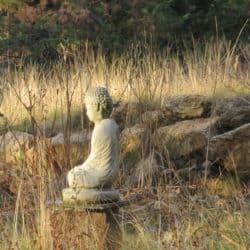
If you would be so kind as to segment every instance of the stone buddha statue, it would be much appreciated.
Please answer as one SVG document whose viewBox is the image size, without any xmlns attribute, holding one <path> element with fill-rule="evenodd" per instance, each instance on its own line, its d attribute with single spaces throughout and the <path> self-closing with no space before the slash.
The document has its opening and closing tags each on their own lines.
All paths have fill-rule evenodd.
<svg viewBox="0 0 250 250">
<path fill-rule="evenodd" d="M 113 102 L 106 88 L 100 87 L 90 88 L 87 92 L 85 98 L 85 103 L 87 111 L 87 115 L 90 121 L 94 122 L 94 128 L 91 140 L 91 151 L 89 156 L 84 163 L 71 169 L 68 174 L 67 177 L 69 188 L 63 190 L 63 201 L 72 203 L 73 202 L 99 203 L 109 201 L 115 201 L 119 200 L 119 192 L 112 189 L 112 184 L 117 176 L 119 168 L 119 154 L 118 131 L 118 126 L 114 120 L 109 118 L 113 108 Z"/>
</svg>

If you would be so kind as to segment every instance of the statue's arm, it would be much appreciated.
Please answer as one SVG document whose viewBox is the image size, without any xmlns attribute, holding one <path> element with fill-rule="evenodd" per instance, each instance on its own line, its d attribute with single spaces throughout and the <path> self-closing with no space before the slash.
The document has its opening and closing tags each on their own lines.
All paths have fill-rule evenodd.
<svg viewBox="0 0 250 250">
<path fill-rule="evenodd" d="M 90 167 L 91 163 L 93 160 L 93 153 L 90 153 L 90 154 L 86 160 L 80 165 L 76 166 L 76 168 L 78 168 L 80 170 L 88 169 Z"/>
<path fill-rule="evenodd" d="M 86 170 L 90 160 L 89 158 L 91 157 L 89 156 L 86 161 L 85 161 L 80 165 L 78 165 L 73 168 L 69 171 L 67 175 L 67 179 L 69 186 L 73 188 L 76 187 L 76 183 L 82 182 L 79 179 L 80 175 L 81 177 L 81 173 L 85 168 Z"/>
</svg>

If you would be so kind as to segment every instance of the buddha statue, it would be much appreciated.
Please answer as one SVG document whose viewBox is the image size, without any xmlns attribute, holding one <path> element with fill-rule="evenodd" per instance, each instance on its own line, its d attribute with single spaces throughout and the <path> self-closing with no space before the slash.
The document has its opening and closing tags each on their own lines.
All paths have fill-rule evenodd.
<svg viewBox="0 0 250 250">
<path fill-rule="evenodd" d="M 63 202 L 82 202 L 91 203 L 111 201 L 115 201 L 119 200 L 119 192 L 112 189 L 112 184 L 118 175 L 119 165 L 119 154 L 118 131 L 118 126 L 114 120 L 110 118 L 113 107 L 113 102 L 106 88 L 100 87 L 91 88 L 86 92 L 85 103 L 89 120 L 94 123 L 94 128 L 91 139 L 91 151 L 89 156 L 84 163 L 71 169 L 68 174 L 67 177 L 69 188 L 63 190 Z"/>
</svg>

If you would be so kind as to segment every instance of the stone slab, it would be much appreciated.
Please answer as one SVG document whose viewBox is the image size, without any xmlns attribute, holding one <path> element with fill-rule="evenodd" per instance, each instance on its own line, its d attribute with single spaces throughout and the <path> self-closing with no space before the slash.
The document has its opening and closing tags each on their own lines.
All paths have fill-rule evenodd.
<svg viewBox="0 0 250 250">
<path fill-rule="evenodd" d="M 114 202 L 100 203 L 90 204 L 78 202 L 74 204 L 70 203 L 65 203 L 61 200 L 49 201 L 47 203 L 47 208 L 49 208 L 51 210 L 63 210 L 80 211 L 84 212 L 89 211 L 103 211 L 112 209 L 119 208 L 126 206 L 127 206 L 132 202 L 129 200 L 122 200 L 121 198 L 121 200 Z"/>
<path fill-rule="evenodd" d="M 74 204 L 79 203 L 91 203 L 89 204 L 113 202 L 119 201 L 120 197 L 120 194 L 118 190 L 111 189 L 111 190 L 88 189 L 79 189 L 65 188 L 67 189 L 63 189 L 62 193 L 63 195 L 63 199 L 64 203 Z"/>
</svg>

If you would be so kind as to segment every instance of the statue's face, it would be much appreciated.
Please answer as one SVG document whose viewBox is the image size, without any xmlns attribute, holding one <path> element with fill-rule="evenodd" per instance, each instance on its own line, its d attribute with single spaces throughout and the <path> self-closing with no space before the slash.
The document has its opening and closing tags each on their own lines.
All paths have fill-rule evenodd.
<svg viewBox="0 0 250 250">
<path fill-rule="evenodd" d="M 98 106 L 97 104 L 89 103 L 85 103 L 87 111 L 87 115 L 90 121 L 95 122 L 99 120 L 100 118 L 100 111 L 98 110 Z"/>
</svg>

